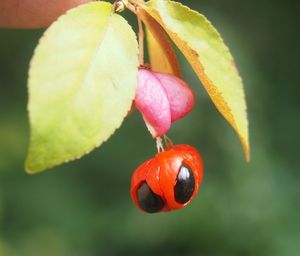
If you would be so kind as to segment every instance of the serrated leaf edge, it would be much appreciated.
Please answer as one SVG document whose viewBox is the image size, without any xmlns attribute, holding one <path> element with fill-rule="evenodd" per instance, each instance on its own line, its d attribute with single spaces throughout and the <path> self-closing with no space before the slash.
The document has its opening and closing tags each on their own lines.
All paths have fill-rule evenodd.
<svg viewBox="0 0 300 256">
<path fill-rule="evenodd" d="M 128 113 L 130 110 L 131 106 L 130 105 L 125 115 L 123 120 L 114 130 L 107 138 L 97 143 L 96 143 L 92 146 L 87 151 L 82 154 L 79 154 L 69 158 L 62 162 L 63 161 L 53 161 L 53 163 L 46 168 L 45 168 L 37 170 L 30 169 L 28 161 L 31 144 L 29 142 L 28 150 L 28 154 L 26 158 L 25 165 L 24 167 L 27 174 L 36 174 L 41 172 L 46 169 L 50 169 L 64 163 L 67 163 L 71 161 L 79 159 L 88 154 L 95 149 L 99 147 L 109 139 L 121 126 Z M 112 4 L 102 1 L 98 1 L 96 2 L 84 4 L 69 10 L 64 14 L 59 17 L 55 22 L 53 22 L 51 26 L 56 23 L 58 22 L 67 15 L 73 12 L 74 11 L 78 11 L 78 8 L 84 8 L 85 5 L 99 5 L 99 3 L 109 5 L 113 8 Z M 31 115 L 29 109 L 29 103 L 30 97 L 29 86 L 28 89 L 28 99 L 27 110 L 29 114 L 30 138 L 31 136 L 32 129 L 31 126 Z M 28 83 L 28 85 L 31 78 L 31 73 L 32 63 L 38 47 L 36 47 L 34 51 L 33 55 L 30 61 L 29 68 Z M 112 15 L 117 15 L 131 28 L 130 24 L 129 24 L 127 20 L 122 17 L 122 16 L 112 12 L 111 16 Z M 39 40 L 38 45 L 44 41 L 42 40 L 46 40 L 47 33 L 47 29 L 45 33 Z M 136 43 L 137 43 L 137 36 L 136 35 L 132 29 L 131 30 L 132 34 L 135 39 Z M 138 57 L 138 50 L 136 53 L 136 57 Z M 135 94 L 133 95 L 132 100 L 133 102 Z M 137 44 L 136 45 L 136 49 L 138 49 L 138 44 Z M 139 66 L 137 62 L 137 71 Z M 138 78 L 136 74 L 136 82 Z"/>
</svg>

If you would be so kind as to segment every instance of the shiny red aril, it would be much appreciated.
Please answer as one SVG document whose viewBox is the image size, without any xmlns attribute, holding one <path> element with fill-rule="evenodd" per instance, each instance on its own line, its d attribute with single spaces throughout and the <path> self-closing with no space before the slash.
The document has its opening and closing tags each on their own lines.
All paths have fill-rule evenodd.
<svg viewBox="0 0 300 256">
<path fill-rule="evenodd" d="M 131 189 L 130 191 L 133 201 L 138 208 L 149 213 L 164 212 L 177 209 L 182 208 L 189 204 L 197 193 L 203 177 L 203 165 L 201 156 L 194 147 L 187 145 L 178 145 L 174 146 L 171 146 L 166 150 L 157 154 L 154 158 L 149 159 L 138 167 L 133 174 L 131 180 Z"/>
</svg>

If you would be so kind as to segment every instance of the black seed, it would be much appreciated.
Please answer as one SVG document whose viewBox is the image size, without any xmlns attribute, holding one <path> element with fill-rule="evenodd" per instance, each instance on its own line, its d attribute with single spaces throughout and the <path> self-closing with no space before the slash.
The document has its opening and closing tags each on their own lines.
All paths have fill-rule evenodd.
<svg viewBox="0 0 300 256">
<path fill-rule="evenodd" d="M 164 203 L 161 197 L 155 194 L 150 188 L 146 182 L 143 182 L 141 186 L 138 188 L 137 193 L 137 200 L 140 207 L 145 211 L 149 213 L 153 213 L 158 212 L 163 209 L 164 205 Z"/>
<path fill-rule="evenodd" d="M 194 191 L 195 185 L 195 180 L 193 174 L 193 173 L 190 168 L 186 165 L 182 165 L 179 171 L 174 189 L 175 200 L 179 203 L 183 204 L 189 201 Z"/>
</svg>

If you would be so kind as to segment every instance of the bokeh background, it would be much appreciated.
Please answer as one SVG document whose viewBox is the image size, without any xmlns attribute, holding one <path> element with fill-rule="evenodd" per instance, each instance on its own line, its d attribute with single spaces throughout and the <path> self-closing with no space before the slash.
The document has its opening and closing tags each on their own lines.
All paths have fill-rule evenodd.
<svg viewBox="0 0 300 256">
<path fill-rule="evenodd" d="M 205 163 L 205 178 L 199 193 L 193 202 L 185 209 L 164 214 L 144 214 L 135 208 L 129 195 L 130 177 L 136 166 L 155 153 L 155 145 L 137 112 L 132 113 L 108 142 L 80 160 L 57 167 L 44 173 L 32 176 L 25 174 L 23 166 L 28 144 L 29 128 L 26 109 L 27 95 L 26 85 L 28 64 L 35 46 L 44 30 L 0 30 L 0 256 L 79 256 L 118 255 L 209 255 L 221 255 L 292 256 L 300 254 L 300 181 L 299 133 L 300 129 L 299 50 L 299 5 L 298 1 L 261 0 L 243 1 L 235 0 L 181 1 L 206 15 L 221 33 L 234 55 L 244 81 L 248 104 L 252 155 L 250 164 L 245 163 L 240 144 L 233 131 L 216 110 L 191 69 L 181 56 L 181 65 L 185 79 L 196 91 L 197 103 L 193 112 L 183 120 L 175 123 L 169 135 L 177 143 L 186 143 L 196 146 L 203 156 Z M 124 13 L 131 21 L 135 25 L 132 15 Z"/>
</svg>

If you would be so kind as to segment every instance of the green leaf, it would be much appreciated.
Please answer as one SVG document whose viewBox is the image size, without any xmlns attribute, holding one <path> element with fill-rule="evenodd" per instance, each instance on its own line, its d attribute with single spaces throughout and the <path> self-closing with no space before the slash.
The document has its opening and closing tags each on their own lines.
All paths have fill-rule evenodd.
<svg viewBox="0 0 300 256">
<path fill-rule="evenodd" d="M 235 66 L 233 58 L 218 32 L 204 16 L 179 3 L 167 0 L 151 0 L 145 5 L 139 2 L 139 6 L 155 19 L 165 30 L 190 63 L 217 108 L 224 117 L 235 130 L 242 144 L 247 160 L 250 155 L 249 151 L 248 124 L 244 91 L 242 81 Z"/>
<path fill-rule="evenodd" d="M 110 3 L 102 2 L 95 2 L 82 5 L 69 11 L 50 26 L 45 33 L 36 49 L 30 65 L 28 86 L 29 90 L 29 111 L 31 130 L 30 146 L 26 162 L 26 169 L 28 173 L 35 173 L 82 156 L 101 144 L 110 137 L 121 124 L 130 109 L 135 93 L 135 88 L 137 83 L 138 49 L 135 35 L 128 23 L 120 16 L 114 13 L 113 7 Z"/>
</svg>

